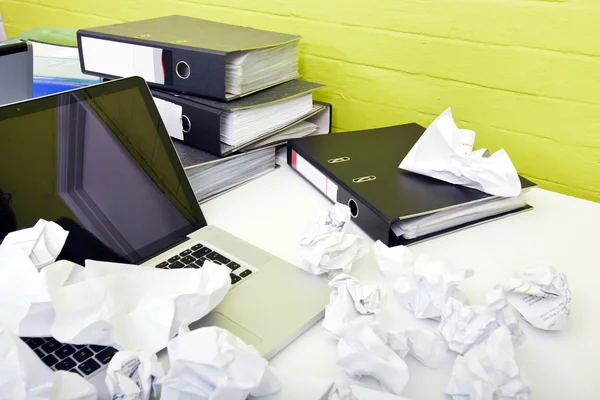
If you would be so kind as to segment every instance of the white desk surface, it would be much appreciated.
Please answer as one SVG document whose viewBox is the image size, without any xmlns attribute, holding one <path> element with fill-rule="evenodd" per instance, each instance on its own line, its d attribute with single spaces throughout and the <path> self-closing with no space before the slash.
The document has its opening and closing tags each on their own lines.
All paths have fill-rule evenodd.
<svg viewBox="0 0 600 400">
<path fill-rule="evenodd" d="M 411 246 L 412 251 L 431 254 L 446 261 L 452 268 L 473 268 L 475 275 L 460 286 L 473 303 L 484 302 L 484 296 L 496 283 L 511 276 L 513 271 L 535 266 L 550 264 L 567 275 L 572 294 L 571 312 L 568 327 L 560 332 L 541 331 L 521 322 L 529 340 L 516 350 L 517 360 L 529 379 L 534 399 L 600 399 L 600 259 L 600 241 L 596 232 L 600 223 L 600 204 L 590 202 L 534 188 L 526 197 L 534 210 Z M 319 211 L 331 206 L 328 199 L 311 186 L 286 165 L 277 170 L 205 204 L 202 208 L 209 223 L 217 226 L 295 265 L 299 264 L 298 242 L 305 228 Z M 270 361 L 271 365 L 320 377 L 335 378 L 344 375 L 337 365 L 336 341 L 322 329 L 319 322 Z M 454 355 L 448 351 L 448 357 L 438 370 L 428 369 L 410 357 L 406 358 L 411 378 L 402 395 L 414 400 L 425 399 L 444 399 L 443 390 L 451 374 Z M 362 278 L 371 274 L 374 278 L 379 272 L 370 253 L 354 265 Z M 398 317 L 409 326 L 436 328 L 437 323 L 417 320 L 407 313 Z M 366 385 L 375 388 L 374 382 L 366 380 Z"/>
</svg>

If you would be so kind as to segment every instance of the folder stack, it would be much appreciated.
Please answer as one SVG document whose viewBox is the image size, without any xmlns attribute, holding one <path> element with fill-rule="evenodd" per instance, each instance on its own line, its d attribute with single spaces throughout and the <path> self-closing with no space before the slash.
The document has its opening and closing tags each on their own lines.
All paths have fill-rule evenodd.
<svg viewBox="0 0 600 400">
<path fill-rule="evenodd" d="M 177 15 L 79 30 L 77 34 L 81 66 L 84 73 L 110 79 L 138 74 L 147 81 L 166 128 L 175 144 L 200 202 L 276 168 L 275 157 L 276 146 L 289 140 L 317 133 L 329 133 L 331 128 L 331 105 L 314 101 L 312 94 L 324 85 L 298 80 L 298 50 L 299 36 L 260 30 Z"/>
<path fill-rule="evenodd" d="M 463 229 L 520 213 L 532 209 L 522 197 L 499 197 L 471 188 L 446 182 L 400 169 L 399 165 L 422 135 L 426 129 L 414 123 L 325 136 L 305 138 L 291 142 L 287 149 L 289 165 L 332 201 L 349 205 L 353 221 L 375 240 L 379 240 L 388 246 L 409 245 Z M 522 193 L 537 185 L 523 177 L 519 177 Z"/>
</svg>

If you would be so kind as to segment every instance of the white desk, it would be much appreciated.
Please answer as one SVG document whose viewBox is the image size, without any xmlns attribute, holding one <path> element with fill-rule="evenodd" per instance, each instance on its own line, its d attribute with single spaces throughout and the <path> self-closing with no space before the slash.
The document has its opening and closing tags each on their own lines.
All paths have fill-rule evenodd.
<svg viewBox="0 0 600 400">
<path fill-rule="evenodd" d="M 590 202 L 534 188 L 526 197 L 535 210 L 412 246 L 412 250 L 437 256 L 456 268 L 472 268 L 476 275 L 461 286 L 473 303 L 483 302 L 485 294 L 493 285 L 523 268 L 551 264 L 567 275 L 572 293 L 571 315 L 567 329 L 560 332 L 542 332 L 522 322 L 528 341 L 517 349 L 517 360 L 529 379 L 535 399 L 600 399 L 600 259 L 600 241 L 596 232 L 600 219 L 600 204 Z M 269 252 L 294 264 L 299 265 L 298 242 L 306 226 L 320 210 L 332 206 L 328 200 L 287 166 L 206 203 L 202 208 L 208 221 Z M 337 366 L 336 342 L 326 334 L 318 323 L 274 358 L 270 364 L 287 369 L 294 368 L 316 376 L 335 378 L 344 374 Z M 428 369 L 410 357 L 406 359 L 412 376 L 402 395 L 412 399 L 444 399 L 443 390 L 450 376 L 454 357 L 449 351 L 446 361 L 439 370 Z M 406 313 L 399 316 L 407 326 L 423 326 L 435 330 L 437 323 L 420 321 Z M 377 271 L 370 254 L 354 265 L 360 271 Z"/>
</svg>

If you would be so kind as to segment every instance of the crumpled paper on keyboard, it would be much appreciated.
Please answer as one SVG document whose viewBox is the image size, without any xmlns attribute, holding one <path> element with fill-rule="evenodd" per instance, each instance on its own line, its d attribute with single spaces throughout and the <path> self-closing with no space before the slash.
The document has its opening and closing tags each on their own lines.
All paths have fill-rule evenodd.
<svg viewBox="0 0 600 400">
<path fill-rule="evenodd" d="M 157 398 L 164 375 L 164 371 L 155 353 L 122 351 L 115 354 L 108 365 L 105 381 L 111 399 L 126 400 L 148 400 L 152 398 Z"/>
<path fill-rule="evenodd" d="M 528 400 L 531 396 L 531 390 L 525 380 L 522 372 L 515 360 L 514 350 L 510 331 L 505 327 L 499 327 L 485 341 L 479 344 L 463 356 L 458 356 L 453 367 L 452 376 L 444 391 L 455 400 L 462 400 L 466 399 L 474 400 L 509 399 Z"/>
<path fill-rule="evenodd" d="M 9 233 L 4 239 L 0 245 L 0 249 L 10 247 L 17 247 L 26 254 L 33 264 L 39 270 L 54 262 L 60 253 L 65 243 L 69 233 L 56 223 L 46 221 L 41 219 L 32 227 Z"/>
<path fill-rule="evenodd" d="M 207 314 L 221 302 L 231 287 L 228 267 L 206 261 L 202 269 L 183 269 L 169 270 L 133 265 L 92 261 L 87 260 L 86 266 L 80 274 L 78 282 L 51 290 L 51 296 L 56 316 L 51 332 L 56 339 L 62 342 L 77 344 L 95 344 L 115 347 L 120 350 L 156 352 L 164 348 L 182 325 L 198 320 Z M 63 276 L 64 270 L 56 270 L 56 275 Z"/>
<path fill-rule="evenodd" d="M 331 277 L 339 272 L 350 273 L 353 262 L 364 255 L 367 251 L 363 238 L 350 232 L 350 220 L 351 216 L 349 207 L 337 202 L 332 208 L 322 213 L 310 227 L 300 242 L 300 254 L 303 260 L 300 266 L 307 271 L 317 275 L 328 273 Z"/>
<path fill-rule="evenodd" d="M 50 328 L 53 321 L 54 314 L 49 295 L 46 289 L 43 278 L 29 258 L 23 251 L 16 247 L 7 246 L 0 249 L 0 325 L 4 326 L 20 336 L 28 337 L 33 336 L 50 336 Z"/>
<path fill-rule="evenodd" d="M 521 183 L 516 170 L 510 158 L 504 149 L 499 150 L 489 157 L 485 157 L 486 149 L 473 150 L 475 132 L 458 128 L 453 118 L 451 110 L 449 107 L 432 122 L 400 164 L 399 168 L 454 184 L 460 185 L 476 189 L 492 195 L 507 197 L 517 196 L 521 191 Z"/>
<path fill-rule="evenodd" d="M 44 283 L 44 268 L 53 263 L 65 244 L 68 232 L 55 223 L 39 220 L 34 227 L 20 230 L 8 234 L 0 245 L 0 324 L 6 327 L 20 336 L 26 337 L 37 336 L 50 336 L 50 328 L 54 318 L 54 313 L 50 298 Z"/>
<path fill-rule="evenodd" d="M 450 349 L 460 354 L 465 354 L 473 347 L 484 340 L 500 327 L 506 327 L 510 333 L 515 347 L 523 343 L 526 338 L 519 324 L 520 319 L 515 309 L 508 303 L 501 290 L 495 290 L 487 294 L 487 306 L 473 306 L 464 304 L 453 298 L 448 298 L 442 313 L 442 318 L 438 329 Z"/>
<path fill-rule="evenodd" d="M 396 352 L 389 348 L 380 335 L 370 325 L 360 325 L 345 331 L 343 336 L 338 343 L 338 365 L 343 368 L 347 375 L 354 379 L 359 379 L 363 376 L 370 376 L 379 381 L 383 390 L 398 395 L 402 392 L 409 378 L 409 372 L 406 363 Z"/>
<path fill-rule="evenodd" d="M 7 328 L 0 327 L 0 398 L 14 400 L 95 400 L 97 396 L 96 388 L 85 379 L 74 373 L 63 371 L 54 372 L 46 366 L 30 347 Z"/>
<path fill-rule="evenodd" d="M 361 285 L 357 279 L 344 273 L 341 273 L 331 280 L 328 285 L 332 290 L 330 297 L 330 301 L 325 310 L 325 317 L 322 324 L 323 328 L 338 336 L 342 336 L 345 329 L 353 324 L 374 322 L 375 318 L 374 314 L 379 310 L 381 298 L 386 294 L 383 289 L 376 285 Z"/>
<path fill-rule="evenodd" d="M 470 270 L 463 270 L 453 273 L 443 262 L 425 254 L 414 254 L 406 246 L 398 246 L 390 249 L 379 240 L 373 246 L 373 253 L 384 276 L 393 282 L 394 293 L 401 303 L 405 305 L 418 318 L 439 319 L 447 297 L 454 297 L 466 303 L 466 296 L 457 288 L 459 284 L 474 273 Z"/>
<path fill-rule="evenodd" d="M 279 390 L 279 383 L 273 373 L 269 370 L 267 360 L 262 357 L 254 347 L 247 344 L 228 331 L 219 327 L 204 327 L 179 335 L 169 343 L 168 350 L 170 369 L 163 381 L 161 400 L 195 399 L 226 400 L 244 400 L 250 395 L 258 397 L 270 394 Z"/>
<path fill-rule="evenodd" d="M 552 266 L 527 269 L 505 283 L 500 285 L 506 293 L 509 303 L 516 308 L 523 318 L 535 327 L 544 330 L 561 330 L 566 326 L 570 310 L 571 294 L 565 275 L 556 271 Z"/>
</svg>

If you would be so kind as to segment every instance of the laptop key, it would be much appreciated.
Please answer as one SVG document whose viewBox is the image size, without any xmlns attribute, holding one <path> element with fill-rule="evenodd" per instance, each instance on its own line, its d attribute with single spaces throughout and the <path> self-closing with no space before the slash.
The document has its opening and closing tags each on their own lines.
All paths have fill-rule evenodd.
<svg viewBox="0 0 600 400">
<path fill-rule="evenodd" d="M 38 347 L 44 343 L 44 340 L 41 338 L 29 338 L 26 342 L 28 346 L 32 349 L 34 349 Z"/>
<path fill-rule="evenodd" d="M 76 361 L 81 362 L 85 361 L 87 359 L 93 355 L 93 353 L 90 348 L 85 347 L 73 354 L 73 357 Z"/>
<path fill-rule="evenodd" d="M 102 351 L 94 356 L 94 358 L 102 364 L 108 364 L 112 358 L 117 352 L 117 350 L 111 347 L 107 347 Z"/>
<path fill-rule="evenodd" d="M 207 257 L 209 260 L 216 261 L 220 263 L 225 264 L 230 263 L 228 262 L 232 261 L 227 258 L 216 252 L 213 252 L 209 254 L 208 253 Z"/>
<path fill-rule="evenodd" d="M 243 278 L 249 276 L 252 272 L 251 270 L 247 269 L 246 270 L 240 273 L 239 276 Z"/>
<path fill-rule="evenodd" d="M 34 351 L 39 358 L 43 358 L 45 355 L 45 353 L 39 349 L 35 348 L 37 349 L 34 349 Z"/>
<path fill-rule="evenodd" d="M 44 352 L 49 353 L 50 353 L 62 346 L 62 344 L 54 339 L 52 338 L 49 340 L 41 346 L 41 348 Z"/>
<path fill-rule="evenodd" d="M 186 256 L 181 259 L 180 262 L 186 265 L 191 263 L 195 261 L 196 260 L 195 258 L 190 256 Z"/>
<path fill-rule="evenodd" d="M 61 359 L 62 359 L 69 356 L 75 352 L 76 350 L 74 347 L 68 344 L 64 345 L 54 352 L 55 355 Z M 72 367 L 67 368 L 71 370 Z"/>
<path fill-rule="evenodd" d="M 107 346 L 97 345 L 89 345 L 89 348 L 93 350 L 93 351 L 97 353 L 102 351 L 107 348 Z"/>
<path fill-rule="evenodd" d="M 186 256 L 192 253 L 192 250 L 188 249 L 184 251 L 179 254 L 181 256 Z"/>
<path fill-rule="evenodd" d="M 163 261 L 165 262 L 162 262 L 155 266 L 157 268 L 165 269 L 168 268 L 168 261 Z"/>
<path fill-rule="evenodd" d="M 168 259 L 168 262 L 171 263 L 172 263 L 179 260 L 180 258 L 180 257 L 176 255 L 177 256 L 174 256 Z"/>
<path fill-rule="evenodd" d="M 206 247 L 204 247 L 192 253 L 192 257 L 193 256 L 196 258 L 201 258 L 212 252 L 212 250 Z"/>
<path fill-rule="evenodd" d="M 193 250 L 193 251 L 201 249 L 203 246 L 202 244 L 197 244 L 193 246 L 192 245 L 191 250 Z"/>
<path fill-rule="evenodd" d="M 56 364 L 54 368 L 57 370 L 69 371 L 75 367 L 77 363 L 76 363 L 72 358 L 68 357 Z"/>
<path fill-rule="evenodd" d="M 91 359 L 91 358 L 79 365 L 78 369 L 86 375 L 90 375 L 101 367 L 101 365 L 93 359 Z"/>
<path fill-rule="evenodd" d="M 241 279 L 239 276 L 238 276 L 232 273 L 230 275 L 231 283 L 232 285 L 242 280 Z"/>
<path fill-rule="evenodd" d="M 40 360 L 49 367 L 51 367 L 60 361 L 52 354 L 49 354 L 47 355 Z"/>
<path fill-rule="evenodd" d="M 233 271 L 234 271 L 240 267 L 240 264 L 237 263 L 233 261 L 226 265 Z"/>
<path fill-rule="evenodd" d="M 170 269 L 176 269 L 183 268 L 185 265 L 182 263 L 178 261 L 175 262 L 169 265 Z"/>
</svg>

